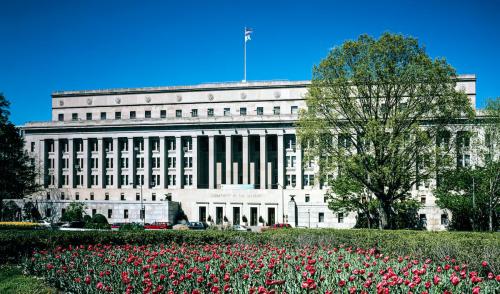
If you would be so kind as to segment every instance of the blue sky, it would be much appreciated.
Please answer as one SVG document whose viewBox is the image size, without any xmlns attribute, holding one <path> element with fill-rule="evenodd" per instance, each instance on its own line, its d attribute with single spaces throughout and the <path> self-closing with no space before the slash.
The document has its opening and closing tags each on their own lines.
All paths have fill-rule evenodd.
<svg viewBox="0 0 500 294">
<path fill-rule="evenodd" d="M 252 40 L 248 44 L 248 80 L 271 80 L 278 79 L 299 80 L 311 78 L 311 67 L 325 57 L 329 49 L 364 33 L 377 36 L 386 31 L 414 36 L 426 47 L 431 57 L 444 57 L 461 73 L 473 73 L 477 75 L 478 106 L 483 106 L 486 98 L 500 96 L 499 76 L 500 60 L 500 0 L 482 1 L 268 1 L 141 1 L 114 0 L 84 1 L 0 0 L 0 89 L 11 102 L 11 120 L 16 124 L 50 119 L 51 92 L 58 90 L 71 90 L 194 84 L 208 82 L 237 81 L 243 78 L 243 27 L 248 26 L 254 29 Z"/>
</svg>

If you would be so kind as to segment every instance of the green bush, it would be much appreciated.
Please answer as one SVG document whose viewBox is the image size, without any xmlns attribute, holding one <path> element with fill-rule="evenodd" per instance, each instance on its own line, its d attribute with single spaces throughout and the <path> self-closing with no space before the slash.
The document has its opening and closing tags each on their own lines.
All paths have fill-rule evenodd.
<svg viewBox="0 0 500 294">
<path fill-rule="evenodd" d="M 356 248 L 376 248 L 384 254 L 403 256 L 407 255 L 435 259 L 441 259 L 449 256 L 467 264 L 474 269 L 481 269 L 480 263 L 484 260 L 488 261 L 493 272 L 500 272 L 500 233 L 444 232 L 402 231 L 355 230 L 315 229 L 297 229 L 281 230 L 277 229 L 259 233 L 255 233 L 231 231 L 176 231 L 172 230 L 160 231 L 87 231 L 81 232 L 41 230 L 37 231 L 0 231 L 0 259 L 18 260 L 32 253 L 33 249 L 41 249 L 72 245 L 91 244 L 137 244 L 178 243 L 205 244 L 216 243 L 229 244 L 238 243 L 259 244 L 272 243 L 278 246 L 298 246 L 332 244 L 336 246 L 344 245 Z"/>
<path fill-rule="evenodd" d="M 96 214 L 85 224 L 85 228 L 96 229 L 110 229 L 111 227 L 108 223 L 108 222 L 105 216 L 101 214 Z"/>
<path fill-rule="evenodd" d="M 144 231 L 144 227 L 142 224 L 138 223 L 128 223 L 120 226 L 119 229 L 121 231 Z"/>
</svg>

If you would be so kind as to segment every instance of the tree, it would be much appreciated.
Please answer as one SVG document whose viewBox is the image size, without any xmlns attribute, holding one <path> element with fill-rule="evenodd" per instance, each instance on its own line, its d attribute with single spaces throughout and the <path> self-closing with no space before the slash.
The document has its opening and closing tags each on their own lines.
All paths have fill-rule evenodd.
<svg viewBox="0 0 500 294">
<path fill-rule="evenodd" d="M 37 174 L 34 162 L 24 149 L 24 140 L 19 131 L 9 120 L 9 103 L 1 92 L 0 95 L 0 211 L 3 205 L 3 200 L 8 199 L 19 199 L 38 191 L 40 187 L 36 182 Z"/>
<path fill-rule="evenodd" d="M 66 209 L 65 213 L 61 216 L 61 221 L 71 222 L 76 221 L 81 221 L 84 219 L 85 209 L 85 204 L 81 202 L 71 202 Z"/>
<path fill-rule="evenodd" d="M 448 209 L 452 214 L 451 228 L 458 230 L 488 230 L 493 231 L 498 225 L 498 216 L 500 212 L 500 162 L 498 158 L 500 142 L 500 99 L 489 100 L 486 108 L 476 120 L 478 132 L 473 133 L 473 150 L 477 155 L 477 159 L 473 162 L 473 166 L 466 168 L 448 169 L 443 175 L 441 183 L 434 191 L 438 206 L 444 209 Z"/>
<path fill-rule="evenodd" d="M 412 187 L 436 174 L 436 167 L 449 163 L 448 155 L 451 144 L 436 144 L 447 130 L 446 126 L 451 122 L 472 115 L 472 109 L 465 93 L 456 90 L 457 73 L 444 59 L 431 59 L 415 38 L 385 33 L 378 40 L 364 34 L 354 41 L 348 41 L 338 47 L 333 48 L 326 58 L 313 68 L 313 76 L 306 99 L 307 109 L 301 111 L 298 124 L 298 138 L 305 151 L 305 158 L 313 158 L 320 166 L 320 179 L 327 178 L 335 194 L 335 184 L 344 175 L 372 194 L 380 203 L 380 228 L 395 228 L 394 203 L 408 201 Z M 437 149 L 442 156 L 435 157 Z"/>
</svg>

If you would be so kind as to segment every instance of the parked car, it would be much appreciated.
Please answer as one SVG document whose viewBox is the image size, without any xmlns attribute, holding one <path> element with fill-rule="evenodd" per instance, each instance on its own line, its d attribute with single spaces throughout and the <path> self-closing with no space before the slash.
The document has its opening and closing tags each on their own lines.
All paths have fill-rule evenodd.
<svg viewBox="0 0 500 294">
<path fill-rule="evenodd" d="M 147 230 L 161 230 L 172 229 L 172 225 L 168 222 L 155 222 L 151 224 L 145 224 L 144 228 Z"/>
<path fill-rule="evenodd" d="M 233 225 L 232 228 L 233 230 L 238 231 L 251 231 L 251 228 L 240 225 Z"/>
<path fill-rule="evenodd" d="M 205 223 L 201 222 L 189 222 L 188 224 L 188 228 L 191 230 L 204 230 L 208 227 Z"/>
<path fill-rule="evenodd" d="M 39 226 L 46 228 L 51 228 L 52 226 L 52 224 L 46 220 L 42 220 L 38 221 Z"/>
<path fill-rule="evenodd" d="M 286 229 L 291 228 L 291 225 L 289 224 L 283 224 L 277 223 L 279 224 L 274 224 L 271 226 L 269 227 L 272 229 Z"/>
</svg>

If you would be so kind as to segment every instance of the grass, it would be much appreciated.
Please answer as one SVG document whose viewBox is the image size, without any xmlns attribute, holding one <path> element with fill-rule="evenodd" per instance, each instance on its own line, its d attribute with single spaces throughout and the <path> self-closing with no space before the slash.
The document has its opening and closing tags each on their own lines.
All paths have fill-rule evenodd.
<svg viewBox="0 0 500 294">
<path fill-rule="evenodd" d="M 58 293 L 57 290 L 48 286 L 40 279 L 33 277 L 24 275 L 20 267 L 12 265 L 0 265 L 0 293 L 5 294 L 49 294 Z"/>
</svg>

